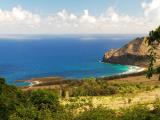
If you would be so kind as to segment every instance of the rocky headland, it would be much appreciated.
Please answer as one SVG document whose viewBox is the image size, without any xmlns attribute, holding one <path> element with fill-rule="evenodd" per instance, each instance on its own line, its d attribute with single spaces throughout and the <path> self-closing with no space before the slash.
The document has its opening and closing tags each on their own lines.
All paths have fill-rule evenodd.
<svg viewBox="0 0 160 120">
<path fill-rule="evenodd" d="M 128 43 L 122 47 L 118 49 L 112 49 L 105 53 L 104 57 L 103 58 L 103 62 L 115 64 L 131 65 L 143 67 L 147 67 L 147 66 L 149 62 L 149 56 L 148 58 L 149 53 L 148 50 L 149 48 L 144 37 L 140 38 L 137 38 Z M 160 55 L 160 49 L 157 49 L 156 53 Z M 160 64 L 159 60 L 159 59 L 158 58 L 156 65 Z"/>
</svg>

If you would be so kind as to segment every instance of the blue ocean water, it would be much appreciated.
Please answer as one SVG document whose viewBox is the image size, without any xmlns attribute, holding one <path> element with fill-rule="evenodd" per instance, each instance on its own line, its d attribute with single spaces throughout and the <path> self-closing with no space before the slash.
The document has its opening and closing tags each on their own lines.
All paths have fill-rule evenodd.
<svg viewBox="0 0 160 120">
<path fill-rule="evenodd" d="M 119 48 L 127 42 L 136 36 L 130 35 L 53 35 L 55 36 L 47 35 L 22 35 L 10 36 L 0 37 L 0 76 L 5 77 L 8 83 L 11 84 L 16 80 L 25 79 L 29 79 L 37 77 L 58 76 L 62 76 L 68 78 L 77 78 L 96 77 L 112 75 L 118 74 L 124 72 L 128 71 L 128 66 L 108 64 L 100 62 L 103 56 L 106 51 L 112 48 Z"/>
</svg>

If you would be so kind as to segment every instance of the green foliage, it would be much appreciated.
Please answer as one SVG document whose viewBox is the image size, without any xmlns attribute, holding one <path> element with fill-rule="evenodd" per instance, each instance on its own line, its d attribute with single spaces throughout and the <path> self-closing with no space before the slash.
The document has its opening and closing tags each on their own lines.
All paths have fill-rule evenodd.
<svg viewBox="0 0 160 120">
<path fill-rule="evenodd" d="M 0 85 L 4 84 L 3 85 L 5 84 L 5 79 L 4 78 L 0 78 Z"/>
<path fill-rule="evenodd" d="M 126 109 L 122 109 L 122 115 L 120 119 L 123 120 L 154 120 L 152 119 L 153 117 L 153 116 L 150 112 L 148 108 L 145 106 L 140 105 L 132 107 Z M 156 118 L 155 115 L 154 118 Z"/>
<path fill-rule="evenodd" d="M 44 109 L 39 111 L 38 112 L 38 116 L 37 120 L 53 120 L 53 114 L 52 116 L 53 113 L 48 109 Z"/>
<path fill-rule="evenodd" d="M 0 94 L 0 120 L 55 120 L 160 120 L 160 103 L 159 101 L 155 103 L 152 111 L 148 107 L 139 105 L 135 107 L 131 107 L 127 109 L 123 109 L 119 111 L 109 110 L 111 109 L 101 107 L 95 108 L 92 107 L 90 103 L 92 103 L 90 99 L 86 100 L 86 99 L 81 103 L 77 103 L 77 106 L 70 106 L 62 107 L 59 102 L 59 98 L 58 98 L 56 93 L 50 90 L 43 90 L 29 91 L 27 92 L 18 90 L 16 87 L 7 85 L 4 80 L 3 78 L 0 82 L 1 93 Z M 105 94 L 110 95 L 108 94 L 123 93 L 129 93 L 126 91 L 132 92 L 138 90 L 152 89 L 140 84 L 127 84 L 129 83 L 121 84 L 114 83 L 110 84 L 104 81 L 98 81 L 92 78 L 93 79 L 86 79 L 81 83 L 79 91 L 85 95 L 96 95 Z M 87 105 L 86 111 L 83 112 L 79 114 L 75 114 L 74 110 L 80 107 L 86 107 Z M 72 100 L 69 102 L 73 102 L 75 103 L 77 101 Z M 86 91 L 81 92 L 84 88 L 85 90 Z M 91 90 L 92 92 L 89 91 Z"/>
<path fill-rule="evenodd" d="M 132 106 L 128 108 L 123 108 L 117 111 L 101 107 L 91 109 L 82 113 L 74 119 L 77 120 L 160 120 L 160 104 L 159 102 L 157 103 L 158 102 L 154 103 L 154 107 L 153 110 L 149 110 L 151 109 L 145 105 L 140 105 Z"/>
<path fill-rule="evenodd" d="M 115 112 L 115 111 L 107 109 L 108 108 L 104 108 L 98 107 L 99 108 L 94 108 L 88 111 L 86 111 L 79 115 L 75 120 L 117 120 L 117 116 Z"/>
<path fill-rule="evenodd" d="M 38 110 L 36 109 L 37 108 L 32 105 L 23 106 L 25 105 L 20 105 L 18 106 L 17 106 L 14 112 L 15 113 L 12 113 L 9 117 L 10 120 L 24 120 L 22 119 L 27 120 L 35 120 L 37 118 L 37 114 Z"/>
<path fill-rule="evenodd" d="M 17 88 L 13 86 L 9 86 L 5 84 L 5 81 L 2 77 L 0 80 L 0 118 L 3 118 L 3 120 L 7 120 L 9 116 L 15 109 L 17 104 L 18 104 L 17 95 L 19 91 L 20 90 L 15 89 Z"/>
<path fill-rule="evenodd" d="M 100 80 L 88 79 L 86 79 L 80 84 L 70 86 L 70 90 L 71 96 L 75 96 L 73 97 L 80 96 L 97 96 L 101 95 L 102 96 L 118 94 L 122 94 L 135 93 L 139 91 L 146 91 L 154 89 L 156 86 L 152 85 L 154 86 L 144 84 L 134 83 L 135 84 L 126 82 L 120 83 L 110 83 L 106 81 Z"/>
<path fill-rule="evenodd" d="M 153 69 L 154 65 L 155 61 L 156 62 L 157 57 L 157 53 L 154 51 L 159 47 L 160 43 L 160 26 L 155 30 L 154 30 L 149 33 L 149 37 L 147 38 L 148 46 L 150 47 L 149 51 L 150 55 L 149 54 L 150 62 L 148 68 L 147 77 L 150 78 L 153 76 L 154 67 Z M 160 77 L 159 75 L 159 79 L 160 81 Z M 160 74 L 159 70 L 158 73 Z"/>
<path fill-rule="evenodd" d="M 35 90 L 37 91 L 32 91 L 29 93 L 30 101 L 36 106 L 38 106 L 38 109 L 43 109 L 48 108 L 54 112 L 56 112 L 58 110 L 59 106 L 59 104 L 58 95 L 54 94 L 53 91 L 45 90 Z"/>
<path fill-rule="evenodd" d="M 52 120 L 49 118 L 53 118 L 53 113 L 55 113 L 59 110 L 60 112 L 60 107 L 61 109 L 57 95 L 52 91 L 46 90 L 41 90 L 25 92 L 18 90 L 16 87 L 5 84 L 5 80 L 4 79 L 0 79 L 0 119 L 5 120 L 46 120 Z"/>
<path fill-rule="evenodd" d="M 111 86 L 107 86 L 109 85 L 105 82 L 101 81 L 102 82 L 91 79 L 85 79 L 81 84 L 77 86 L 73 86 L 72 89 L 72 95 L 75 96 L 94 96 L 103 95 L 107 95 L 116 93 L 117 89 Z"/>
<path fill-rule="evenodd" d="M 65 110 L 61 110 L 63 111 L 60 111 L 53 113 L 53 118 L 50 120 L 54 119 L 52 120 L 74 120 L 74 116 L 73 118 L 74 114 L 75 113 L 70 113 L 72 112 Z"/>
</svg>

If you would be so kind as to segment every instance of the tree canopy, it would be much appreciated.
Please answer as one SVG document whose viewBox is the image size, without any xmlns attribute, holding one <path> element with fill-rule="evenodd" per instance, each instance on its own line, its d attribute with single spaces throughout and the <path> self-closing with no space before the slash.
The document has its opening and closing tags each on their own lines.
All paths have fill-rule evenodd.
<svg viewBox="0 0 160 120">
<path fill-rule="evenodd" d="M 156 61 L 158 56 L 157 55 L 156 50 L 159 49 L 160 45 L 160 26 L 154 30 L 150 31 L 149 36 L 148 38 L 147 36 L 147 41 L 149 48 L 149 54 L 150 62 L 148 68 L 147 77 L 150 78 L 153 76 L 153 72 L 155 72 L 159 74 L 159 81 L 160 79 L 160 66 L 158 67 L 154 70 L 154 65 Z"/>
</svg>

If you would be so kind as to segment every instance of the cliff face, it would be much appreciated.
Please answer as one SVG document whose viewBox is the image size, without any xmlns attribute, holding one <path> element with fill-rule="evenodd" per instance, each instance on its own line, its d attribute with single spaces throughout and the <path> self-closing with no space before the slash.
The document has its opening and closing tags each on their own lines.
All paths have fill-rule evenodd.
<svg viewBox="0 0 160 120">
<path fill-rule="evenodd" d="M 118 64 L 131 65 L 139 66 L 144 67 L 146 67 L 147 66 L 149 61 L 148 54 L 148 47 L 146 43 L 145 42 L 144 38 L 137 38 L 133 40 L 119 49 L 111 49 L 110 51 L 106 52 L 103 58 L 103 62 Z M 159 54 L 160 52 L 160 51 L 158 52 Z"/>
</svg>

